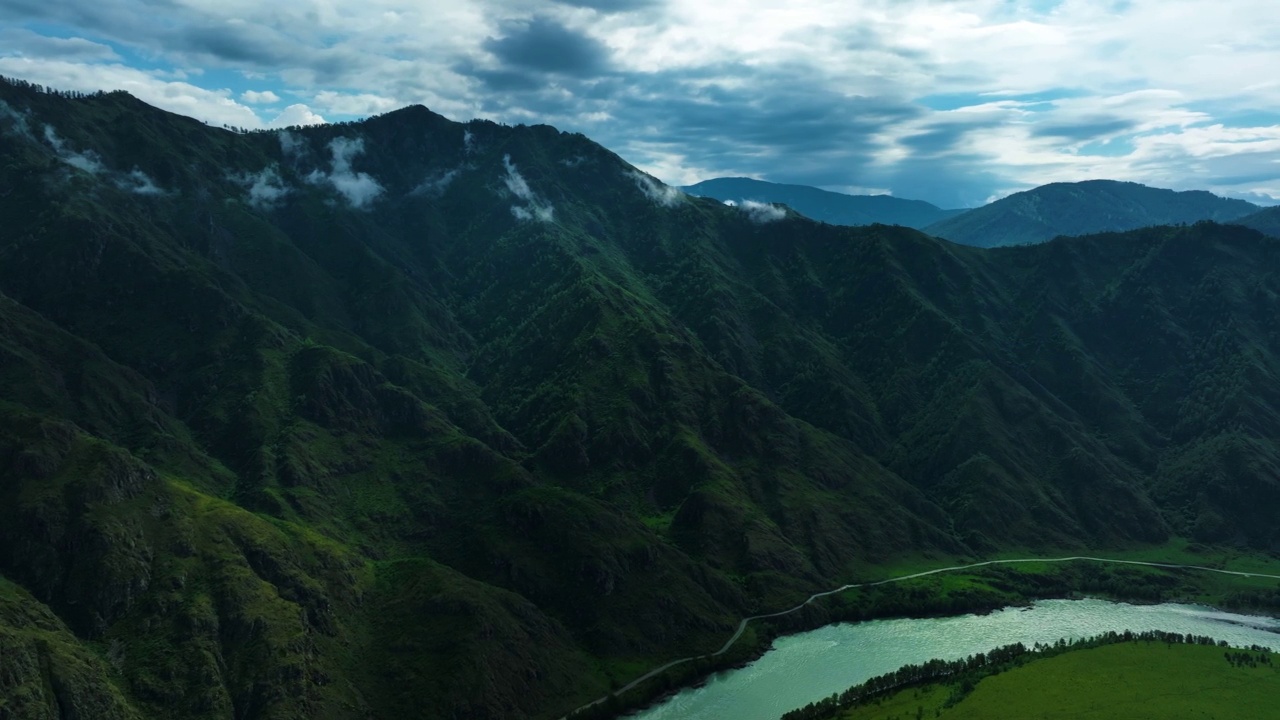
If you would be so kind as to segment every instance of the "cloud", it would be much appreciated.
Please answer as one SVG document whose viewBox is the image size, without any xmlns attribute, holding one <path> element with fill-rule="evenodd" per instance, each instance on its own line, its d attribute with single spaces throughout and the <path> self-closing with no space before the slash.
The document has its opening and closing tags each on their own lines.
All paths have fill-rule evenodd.
<svg viewBox="0 0 1280 720">
<path fill-rule="evenodd" d="M 39 60 L 44 59 L 57 59 L 84 62 L 119 61 L 120 57 L 110 46 L 80 37 L 65 38 L 42 35 L 23 28 L 10 28 L 0 32 L 0 47 L 4 48 L 0 54 L 17 55 Z"/>
<path fill-rule="evenodd" d="M 637 187 L 649 200 L 662 207 L 674 207 L 679 204 L 685 194 L 676 188 L 666 185 L 641 172 L 634 170 L 627 170 L 625 174 L 635 181 Z"/>
<path fill-rule="evenodd" d="M 105 169 L 100 157 L 93 150 L 87 150 L 82 153 L 72 150 L 65 140 L 59 136 L 51 125 L 46 124 L 43 128 L 44 138 L 53 150 L 58 159 L 72 167 L 92 175 L 101 174 Z"/>
<path fill-rule="evenodd" d="M 420 195 L 433 196 L 437 197 L 443 194 L 448 187 L 455 179 L 461 171 L 460 169 L 452 169 L 446 172 L 431 176 L 426 179 L 412 190 L 408 193 L 413 196 Z"/>
<path fill-rule="evenodd" d="M 1076 142 L 1080 142 L 1113 136 L 1133 130 L 1138 122 L 1131 118 L 1115 117 L 1117 118 L 1092 118 L 1066 122 L 1051 122 L 1034 125 L 1032 132 L 1034 137 L 1056 138 Z"/>
<path fill-rule="evenodd" d="M 126 174 L 117 176 L 113 181 L 116 186 L 122 189 L 135 194 L 153 196 L 168 194 L 162 189 L 142 170 L 136 168 Z"/>
<path fill-rule="evenodd" d="M 750 200 L 743 200 L 736 206 L 746 214 L 751 221 L 757 224 L 764 224 L 781 220 L 786 217 L 785 209 L 776 205 Z"/>
<path fill-rule="evenodd" d="M 279 102 L 280 98 L 275 92 L 268 90 L 264 91 L 246 90 L 240 96 L 243 101 L 250 104 L 270 104 Z"/>
<path fill-rule="evenodd" d="M 271 165 L 255 174 L 243 173 L 230 177 L 233 181 L 247 188 L 246 201 L 250 206 L 260 209 L 272 209 L 292 191 L 285 183 L 281 177 L 277 166 Z"/>
<path fill-rule="evenodd" d="M 11 131 L 27 139 L 33 139 L 29 126 L 27 114 L 16 110 L 3 100 L 0 100 L 0 118 L 7 118 L 11 123 Z"/>
<path fill-rule="evenodd" d="M 197 55 L 256 66 L 269 66 L 295 59 L 289 49 L 288 39 L 276 29 L 264 24 L 248 22 L 238 18 L 230 18 L 220 22 L 208 23 L 183 27 L 172 37 L 173 41 L 183 43 L 187 51 Z"/>
<path fill-rule="evenodd" d="M 363 116 L 383 113 L 400 107 L 402 104 L 393 99 L 369 93 L 349 94 L 343 94 L 330 91 L 321 91 L 315 95 L 314 104 L 327 112 L 341 115 L 354 116 Z"/>
<path fill-rule="evenodd" d="M 75 151 L 65 139 L 58 135 L 52 125 L 47 124 L 43 126 L 43 136 L 57 158 L 65 164 L 93 176 L 102 176 L 120 189 L 136 194 L 155 196 L 169 194 L 160 188 L 148 174 L 136 167 L 128 173 L 119 173 L 108 170 L 99 155 L 91 149 L 80 152 Z"/>
<path fill-rule="evenodd" d="M 280 145 L 282 154 L 287 158 L 298 158 L 307 152 L 309 148 L 304 137 L 288 130 L 282 130 L 277 133 L 277 138 Z"/>
<path fill-rule="evenodd" d="M 512 206 L 511 211 L 516 218 L 522 220 L 536 219 L 545 222 L 552 222 L 554 218 L 554 208 L 551 204 L 534 193 L 523 176 L 519 172 L 517 167 L 511 160 L 510 155 L 504 155 L 503 163 L 506 173 L 502 179 L 508 191 L 518 199 L 526 202 L 527 206 Z"/>
<path fill-rule="evenodd" d="M 510 158 L 510 155 L 504 155 L 503 162 L 506 173 L 503 179 L 508 190 L 519 199 L 529 202 L 533 202 L 535 197 L 526 180 L 519 172 L 517 168 Z"/>
<path fill-rule="evenodd" d="M 265 126 L 272 128 L 279 128 L 325 124 L 325 118 L 315 113 L 306 104 L 294 104 L 288 106 Z"/>
<path fill-rule="evenodd" d="M 469 155 L 473 153 L 475 149 L 475 141 L 473 133 L 470 130 L 464 129 L 463 139 L 464 153 Z"/>
<path fill-rule="evenodd" d="M 660 5 L 660 0 L 557 0 L 562 4 L 574 7 L 592 9 L 604 13 L 619 13 L 632 12 L 651 9 Z"/>
<path fill-rule="evenodd" d="M 211 123 L 254 128 L 261 127 L 262 123 L 251 109 L 234 101 L 226 89 L 208 90 L 186 82 L 165 80 L 152 73 L 116 63 L 103 64 L 47 59 L 38 61 L 25 57 L 0 57 L 0 75 L 19 78 L 59 89 L 92 92 L 100 90 L 124 90 L 147 103 L 175 113 L 196 117 Z"/>
<path fill-rule="evenodd" d="M 570 29 L 551 18 L 540 16 L 526 22 L 512 23 L 503 27 L 503 37 L 487 39 L 482 46 L 504 65 L 522 70 L 581 76 L 589 76 L 605 71 L 609 64 L 609 52 L 603 44 L 584 33 Z"/>
<path fill-rule="evenodd" d="M 445 4 L 338 0 L 322 3 L 153 3 L 142 0 L 13 0 L 0 5 L 0 28 L 37 28 L 0 34 L 0 72 L 56 87 L 81 90 L 124 88 L 150 103 L 219 124 L 253 127 L 305 124 L 381 112 L 383 107 L 420 103 L 457 120 L 483 116 L 505 123 L 545 123 L 588 134 L 650 174 L 677 186 L 720 174 L 831 187 L 874 187 L 947 205 L 976 203 L 999 191 L 1051 181 L 1106 176 L 1178 187 L 1221 181 L 1230 192 L 1280 193 L 1280 155 L 1251 139 L 1245 154 L 1195 135 L 1196 129 L 1264 130 L 1280 123 L 1264 114 L 1280 105 L 1280 19 L 1271 0 L 1054 0 L 1022 4 L 998 0 L 797 0 L 788 3 L 742 0 L 732 11 L 698 0 L 497 0 Z M 270 118 L 242 94 L 250 89 L 298 100 L 293 117 Z"/>
<path fill-rule="evenodd" d="M 307 176 L 307 182 L 318 185 L 327 184 L 343 196 L 352 207 L 358 209 L 366 209 L 379 197 L 384 193 L 384 188 L 371 176 L 363 172 L 353 172 L 352 161 L 364 152 L 364 142 L 362 138 L 349 139 L 344 137 L 339 137 L 332 140 L 329 145 L 331 156 L 331 171 L 327 173 L 317 169 Z"/>
</svg>

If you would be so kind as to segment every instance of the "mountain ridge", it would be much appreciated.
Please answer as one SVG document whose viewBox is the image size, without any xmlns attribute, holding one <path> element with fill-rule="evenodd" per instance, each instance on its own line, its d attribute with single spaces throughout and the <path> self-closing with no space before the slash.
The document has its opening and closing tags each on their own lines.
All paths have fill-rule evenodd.
<svg viewBox="0 0 1280 720">
<path fill-rule="evenodd" d="M 1280 208 L 1276 207 L 1264 208 L 1253 214 L 1237 219 L 1235 223 L 1257 230 L 1272 237 L 1280 237 Z"/>
<path fill-rule="evenodd" d="M 984 206 L 924 227 L 925 232 L 960 244 L 988 247 L 1044 242 L 1058 236 L 1074 236 L 1136 229 L 1147 226 L 1180 224 L 1208 220 L 1230 222 L 1257 211 L 1257 206 L 1242 200 L 1223 198 L 1198 190 L 1176 192 L 1124 181 L 1092 180 L 1072 183 L 1053 183 L 1011 195 Z"/>
<path fill-rule="evenodd" d="M 775 183 L 739 177 L 709 179 L 680 189 L 684 192 L 732 202 L 750 201 L 786 204 L 807 217 L 832 224 L 853 226 L 877 224 L 901 225 L 918 229 L 961 212 L 961 210 L 944 210 L 924 201 L 903 199 L 888 195 L 851 195 L 800 185 Z"/>
<path fill-rule="evenodd" d="M 0 639 L 28 637 L 32 618 L 55 617 L 53 652 L 0 690 L 44 708 L 54 676 L 72 679 L 58 702 L 97 717 L 389 716 L 554 717 L 629 681 L 636 665 L 714 650 L 743 616 L 778 607 L 903 553 L 986 553 L 1002 549 L 1111 547 L 1181 536 L 1267 548 L 1280 542 L 1264 508 L 1275 505 L 1280 398 L 1266 379 L 1277 374 L 1280 243 L 1247 228 L 1210 224 L 1157 228 L 991 251 L 945 243 L 907 228 L 826 226 L 786 212 L 752 212 L 670 189 L 584 137 L 550 128 L 455 122 L 415 108 L 344 125 L 239 134 L 159 111 L 117 94 L 74 98 L 0 82 L 0 178 L 11 191 L 0 196 L 0 468 L 0 599 L 24 613 L 0 615 Z"/>
</svg>

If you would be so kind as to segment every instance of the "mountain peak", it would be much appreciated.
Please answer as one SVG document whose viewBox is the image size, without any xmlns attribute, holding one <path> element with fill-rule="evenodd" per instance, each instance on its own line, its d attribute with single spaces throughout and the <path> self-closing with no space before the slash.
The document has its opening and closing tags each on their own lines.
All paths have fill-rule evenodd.
<svg viewBox="0 0 1280 720">
<path fill-rule="evenodd" d="M 1242 200 L 1223 198 L 1203 190 L 1179 191 L 1155 188 L 1129 181 L 1096 179 L 1076 182 L 1057 182 L 1013 194 L 984 206 L 928 226 L 926 232 L 961 244 L 989 247 L 1043 242 L 1062 235 L 1070 236 L 1129 230 L 1148 226 L 1190 223 L 1205 220 L 1228 222 L 1257 211 L 1259 207 Z"/>
</svg>

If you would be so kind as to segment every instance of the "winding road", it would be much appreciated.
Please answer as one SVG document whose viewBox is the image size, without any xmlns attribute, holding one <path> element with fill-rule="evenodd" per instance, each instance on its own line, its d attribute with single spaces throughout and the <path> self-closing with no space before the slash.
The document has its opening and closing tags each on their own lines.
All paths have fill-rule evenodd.
<svg viewBox="0 0 1280 720">
<path fill-rule="evenodd" d="M 1180 570 L 1194 570 L 1241 577 L 1279 579 L 1280 575 L 1234 571 L 1201 566 L 1081 556 L 1071 556 L 1058 558 L 1028 558 L 993 560 L 964 565 L 945 567 L 878 581 L 848 584 L 835 589 L 814 594 L 801 603 L 789 609 L 773 613 L 750 616 L 742 619 L 733 634 L 719 650 L 709 654 L 687 657 L 674 660 L 652 670 L 620 688 L 578 708 L 559 720 L 565 720 L 573 714 L 605 702 L 611 697 L 624 694 L 646 681 L 676 666 L 699 659 L 720 656 L 729 650 L 740 638 L 751 621 L 779 617 L 795 613 L 819 599 L 853 589 L 896 583 L 933 575 L 996 565 L 1033 563 L 1058 563 L 1084 561 L 1110 564 L 1131 565 Z"/>
</svg>

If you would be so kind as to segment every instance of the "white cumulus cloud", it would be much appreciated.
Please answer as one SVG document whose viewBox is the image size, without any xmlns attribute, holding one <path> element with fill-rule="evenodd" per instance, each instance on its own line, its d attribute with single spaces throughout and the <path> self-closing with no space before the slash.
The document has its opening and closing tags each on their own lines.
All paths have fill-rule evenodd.
<svg viewBox="0 0 1280 720">
<path fill-rule="evenodd" d="M 280 102 L 280 97 L 271 90 L 261 91 L 248 90 L 241 93 L 241 100 L 250 104 L 270 104 Z"/>
<path fill-rule="evenodd" d="M 274 128 L 283 128 L 297 126 L 304 126 L 326 124 L 325 118 L 314 112 L 306 104 L 294 104 L 288 106 L 272 120 L 267 123 L 267 127 Z"/>
</svg>

